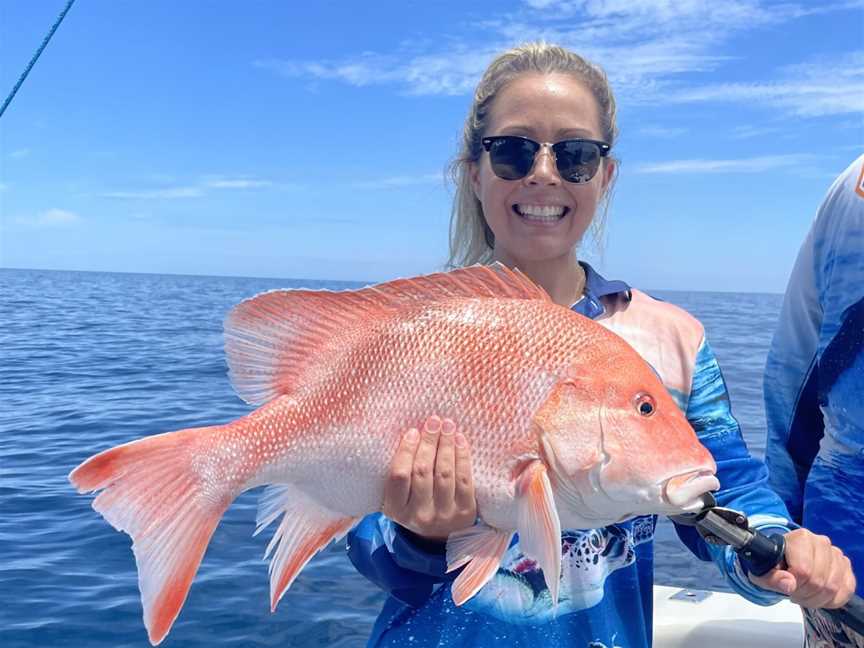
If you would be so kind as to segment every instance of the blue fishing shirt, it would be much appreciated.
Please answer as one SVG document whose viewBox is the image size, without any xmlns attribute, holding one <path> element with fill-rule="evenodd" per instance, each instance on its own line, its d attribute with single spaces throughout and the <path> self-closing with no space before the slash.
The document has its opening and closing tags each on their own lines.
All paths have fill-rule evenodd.
<svg viewBox="0 0 864 648">
<path fill-rule="evenodd" d="M 766 458 L 771 474 L 771 484 L 784 500 L 793 519 L 815 532 L 828 535 L 851 559 L 858 583 L 857 593 L 864 596 L 864 434 L 864 154 L 847 168 L 829 189 L 801 248 L 791 274 L 777 330 L 773 339 L 764 374 L 764 388 L 768 429 Z"/>
<path fill-rule="evenodd" d="M 495 576 L 474 597 L 458 608 L 453 602 L 449 586 L 458 572 L 447 574 L 443 544 L 424 541 L 380 513 L 366 516 L 348 535 L 348 555 L 359 572 L 389 594 L 370 636 L 368 646 L 431 647 L 463 646 L 496 647 L 572 646 L 590 648 L 648 648 L 652 641 L 653 577 L 653 541 L 657 516 L 642 516 L 604 528 L 562 531 L 562 569 L 557 610 L 553 608 L 543 575 L 534 561 L 520 553 L 517 533 Z M 787 511 L 779 497 L 767 487 L 767 471 L 763 463 L 750 456 L 730 407 L 728 393 L 715 357 L 705 339 L 701 324 L 681 309 L 654 299 L 619 281 L 607 281 L 585 263 L 586 294 L 572 309 L 594 319 L 624 337 L 652 365 L 716 461 L 721 489 L 715 494 L 719 504 L 747 512 L 753 525 L 767 532 L 786 533 L 790 528 Z M 716 563 L 732 588 L 754 603 L 768 605 L 781 598 L 750 583 L 731 548 L 707 545 L 692 527 L 675 526 L 679 537 L 698 558 Z"/>
</svg>

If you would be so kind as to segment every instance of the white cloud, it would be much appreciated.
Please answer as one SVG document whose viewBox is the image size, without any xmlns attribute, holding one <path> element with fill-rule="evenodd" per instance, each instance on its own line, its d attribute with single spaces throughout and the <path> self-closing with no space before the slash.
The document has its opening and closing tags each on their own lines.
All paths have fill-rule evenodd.
<svg viewBox="0 0 864 648">
<path fill-rule="evenodd" d="M 762 126 L 746 124 L 734 127 L 730 130 L 730 134 L 733 139 L 748 139 L 776 133 L 780 132 L 782 129 L 776 126 Z"/>
<path fill-rule="evenodd" d="M 392 85 L 411 95 L 460 95 L 470 93 L 489 61 L 502 50 L 525 40 L 543 40 L 562 44 L 601 64 L 606 69 L 619 99 L 657 104 L 703 101 L 753 101 L 783 107 L 801 117 L 847 112 L 859 104 L 852 99 L 855 92 L 864 97 L 856 84 L 830 91 L 837 78 L 827 79 L 813 70 L 810 81 L 819 87 L 809 91 L 803 86 L 768 81 L 746 86 L 742 84 L 692 89 L 685 88 L 679 75 L 712 71 L 736 58 L 738 53 L 723 46 L 737 35 L 767 26 L 775 26 L 812 14 L 848 10 L 862 6 L 861 0 L 819 3 L 818 7 L 792 2 L 769 3 L 758 0 L 728 0 L 721 3 L 711 0 L 526 0 L 522 8 L 495 16 L 438 40 L 438 44 L 404 45 L 392 52 L 364 52 L 350 58 L 314 61 L 269 59 L 256 61 L 254 65 L 286 77 L 338 81 L 356 86 Z M 784 100 L 784 93 L 791 91 L 793 96 Z M 478 33 L 486 34 L 485 40 L 478 39 Z"/>
<path fill-rule="evenodd" d="M 272 70 L 285 78 L 310 78 L 341 81 L 357 87 L 386 84 L 403 85 L 409 94 L 426 95 L 457 95 L 469 92 L 482 72 L 490 57 L 489 53 L 466 50 L 461 52 L 416 56 L 407 61 L 399 55 L 387 56 L 367 53 L 349 61 L 297 62 L 274 59 L 254 61 L 256 67 Z"/>
<path fill-rule="evenodd" d="M 789 18 L 778 10 L 766 11 L 752 0 L 730 0 L 721 4 L 704 0 L 680 0 L 661 2 L 642 0 L 573 1 L 533 0 L 526 9 L 487 20 L 482 25 L 484 33 L 491 34 L 486 42 L 478 42 L 475 28 L 460 42 L 458 37 L 447 38 L 438 50 L 419 53 L 408 49 L 387 54 L 367 52 L 345 60 L 315 61 L 276 60 L 256 61 L 256 66 L 273 70 L 284 76 L 337 80 L 358 86 L 393 84 L 402 85 L 409 94 L 464 94 L 470 92 L 492 57 L 505 48 L 526 40 L 544 40 L 570 47 L 605 66 L 617 90 L 627 92 L 651 90 L 660 80 L 677 73 L 712 70 L 727 57 L 712 51 L 712 46 L 736 32 Z M 603 42 L 603 47 L 589 45 Z"/>
<path fill-rule="evenodd" d="M 26 157 L 30 154 L 31 150 L 27 148 L 23 148 L 12 151 L 7 156 L 12 159 L 20 159 Z"/>
<path fill-rule="evenodd" d="M 274 183 L 266 180 L 258 180 L 246 178 L 214 178 L 204 182 L 204 186 L 215 189 L 248 189 L 270 187 Z"/>
<path fill-rule="evenodd" d="M 858 51 L 834 60 L 822 60 L 788 66 L 781 70 L 781 80 L 769 82 L 717 84 L 682 90 L 668 96 L 668 100 L 675 103 L 729 102 L 761 104 L 800 117 L 815 117 L 850 114 L 859 114 L 864 111 L 864 51 Z"/>
<path fill-rule="evenodd" d="M 662 138 L 671 138 L 678 137 L 687 133 L 689 131 L 685 128 L 673 127 L 651 126 L 644 126 L 637 129 L 638 134 L 649 137 Z"/>
<path fill-rule="evenodd" d="M 204 192 L 202 188 L 197 186 L 182 186 L 167 188 L 137 191 L 122 191 L 106 192 L 98 195 L 101 197 L 106 198 L 129 200 L 162 200 L 179 199 L 198 198 L 203 196 Z"/>
<path fill-rule="evenodd" d="M 653 163 L 647 163 L 636 166 L 634 172 L 643 174 L 688 173 L 742 173 L 761 172 L 779 168 L 788 168 L 799 167 L 813 160 L 813 156 L 808 154 L 790 154 L 786 155 L 774 155 L 735 159 L 690 159 Z"/>
<path fill-rule="evenodd" d="M 196 184 L 192 185 L 179 186 L 140 190 L 103 192 L 97 196 L 104 198 L 128 200 L 159 200 L 192 199 L 204 197 L 211 190 L 241 190 L 265 188 L 274 186 L 273 181 L 242 177 L 237 178 L 216 176 L 207 178 Z"/>
<path fill-rule="evenodd" d="M 19 217 L 16 221 L 20 224 L 38 227 L 59 227 L 74 225 L 82 221 L 77 213 L 66 210 L 56 208 L 52 208 L 37 214 L 31 217 Z"/>
<path fill-rule="evenodd" d="M 366 181 L 354 182 L 352 186 L 358 189 L 385 189 L 409 186 L 433 184 L 437 183 L 443 185 L 445 181 L 445 177 L 443 173 L 439 172 L 412 176 L 395 176 Z"/>
</svg>

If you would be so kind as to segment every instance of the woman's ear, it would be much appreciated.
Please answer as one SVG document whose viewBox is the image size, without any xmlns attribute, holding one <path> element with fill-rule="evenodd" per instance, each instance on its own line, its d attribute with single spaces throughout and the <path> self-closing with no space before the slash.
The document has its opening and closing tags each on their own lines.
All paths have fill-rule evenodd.
<svg viewBox="0 0 864 648">
<path fill-rule="evenodd" d="M 614 179 L 617 172 L 617 162 L 614 158 L 606 157 L 604 159 L 602 181 L 602 194 L 605 194 L 610 187 L 612 182 Z"/>
</svg>

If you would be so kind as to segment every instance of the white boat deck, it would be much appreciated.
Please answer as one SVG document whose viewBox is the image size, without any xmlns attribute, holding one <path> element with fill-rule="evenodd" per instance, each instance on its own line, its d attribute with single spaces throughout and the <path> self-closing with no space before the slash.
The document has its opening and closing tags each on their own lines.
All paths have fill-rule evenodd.
<svg viewBox="0 0 864 648">
<path fill-rule="evenodd" d="M 803 644 L 803 628 L 800 608 L 788 601 L 783 601 L 774 606 L 764 607 L 756 605 L 735 594 L 661 586 L 654 586 L 654 647 L 659 648 L 801 648 Z"/>
</svg>

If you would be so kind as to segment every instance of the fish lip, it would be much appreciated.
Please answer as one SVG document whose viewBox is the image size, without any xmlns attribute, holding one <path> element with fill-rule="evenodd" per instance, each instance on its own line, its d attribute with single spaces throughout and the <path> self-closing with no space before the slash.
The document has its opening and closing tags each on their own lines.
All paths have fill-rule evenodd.
<svg viewBox="0 0 864 648">
<path fill-rule="evenodd" d="M 717 491 L 720 487 L 719 481 L 712 470 L 701 469 L 675 475 L 664 480 L 659 484 L 663 498 L 670 506 L 685 512 L 696 512 L 704 509 L 704 502 L 703 495 L 708 492 Z"/>
</svg>

